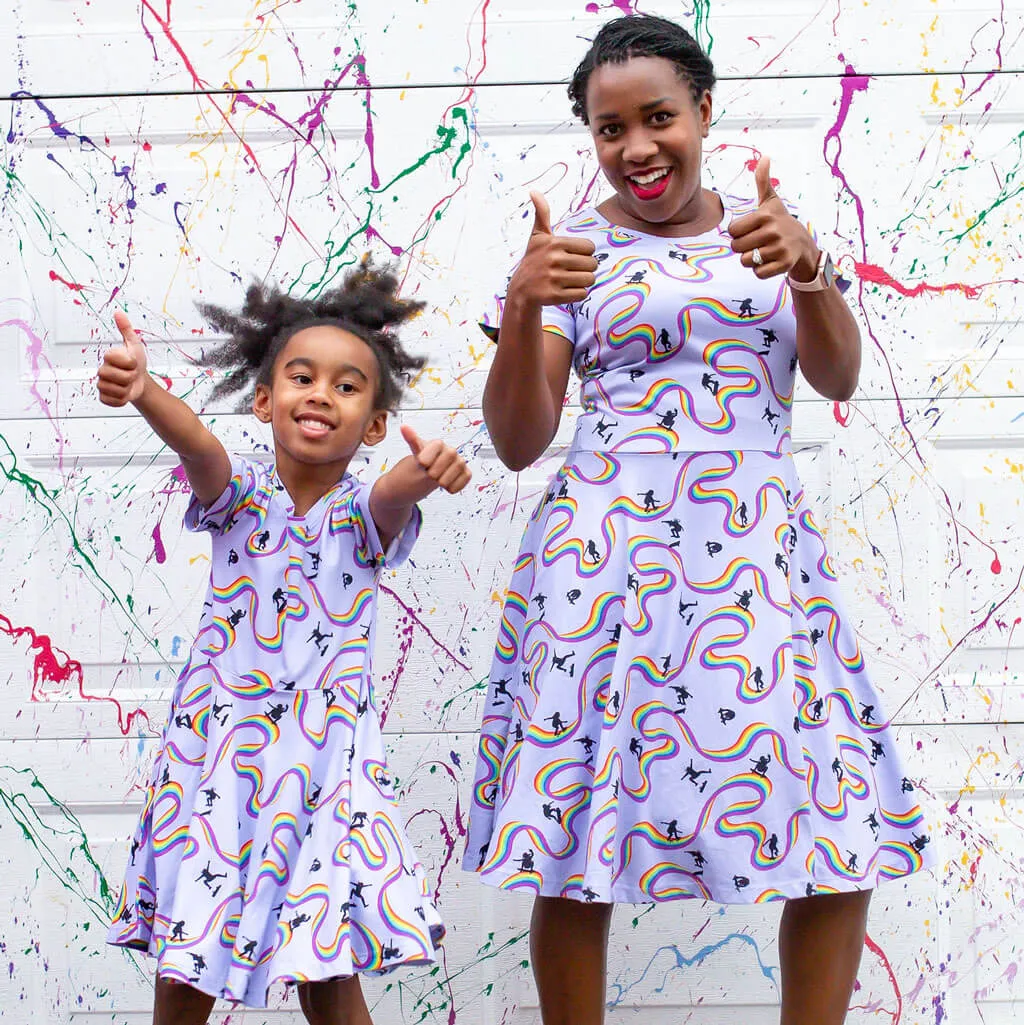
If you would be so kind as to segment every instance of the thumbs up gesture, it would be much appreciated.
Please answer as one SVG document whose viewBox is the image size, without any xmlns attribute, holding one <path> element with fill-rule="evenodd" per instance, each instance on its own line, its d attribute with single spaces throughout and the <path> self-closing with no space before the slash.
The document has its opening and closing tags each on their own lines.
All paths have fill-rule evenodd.
<svg viewBox="0 0 1024 1025">
<path fill-rule="evenodd" d="M 135 401 L 141 396 L 147 376 L 147 360 L 145 347 L 125 314 L 118 311 L 115 315 L 115 323 L 122 336 L 123 344 L 113 346 L 106 351 L 98 375 L 97 387 L 101 402 L 109 406 L 119 407 Z"/>
<path fill-rule="evenodd" d="M 817 275 L 818 249 L 807 229 L 792 216 L 776 193 L 770 174 L 770 159 L 762 155 L 754 171 L 758 202 L 757 210 L 731 221 L 728 230 L 733 239 L 731 249 L 741 255 L 741 264 L 752 269 L 758 278 L 765 279 L 784 274 L 792 274 L 795 279 L 809 281 Z"/>
<path fill-rule="evenodd" d="M 437 439 L 424 442 L 410 425 L 402 425 L 400 431 L 412 454 L 422 469 L 437 486 L 452 494 L 461 491 L 471 478 L 471 473 L 466 462 L 457 450 Z"/>
<path fill-rule="evenodd" d="M 534 223 L 524 256 L 515 271 L 509 284 L 508 295 L 537 306 L 565 304 L 584 300 L 594 282 L 598 263 L 594 257 L 595 245 L 590 239 L 556 236 L 551 230 L 549 205 L 541 193 L 531 191 L 530 196 L 534 209 Z"/>
</svg>

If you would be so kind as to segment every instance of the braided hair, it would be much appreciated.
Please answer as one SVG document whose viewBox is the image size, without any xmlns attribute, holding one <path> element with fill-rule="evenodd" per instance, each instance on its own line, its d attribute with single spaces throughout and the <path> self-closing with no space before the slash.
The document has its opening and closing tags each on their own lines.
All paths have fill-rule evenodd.
<svg viewBox="0 0 1024 1025">
<path fill-rule="evenodd" d="M 350 270 L 339 287 L 325 292 L 315 299 L 298 299 L 273 286 L 253 284 L 248 289 L 240 312 L 207 303 L 198 304 L 199 311 L 214 329 L 228 338 L 214 350 L 201 354 L 200 363 L 207 368 L 228 372 L 212 391 L 211 399 L 246 390 L 237 408 L 245 412 L 257 385 L 270 386 L 274 364 L 289 340 L 300 331 L 315 326 L 334 326 L 360 338 L 374 353 L 379 369 L 375 406 L 391 411 L 397 406 L 412 372 L 422 369 L 427 359 L 409 354 L 398 339 L 394 328 L 418 315 L 425 303 L 398 298 L 398 280 L 391 268 L 377 269 L 367 255 L 356 268 Z"/>
<path fill-rule="evenodd" d="M 693 37 L 683 28 L 674 22 L 657 16 L 637 14 L 613 19 L 602 26 L 584 57 L 573 74 L 568 89 L 573 112 L 585 124 L 589 124 L 586 102 L 586 91 L 591 73 L 599 66 L 609 63 L 623 63 L 634 57 L 662 57 L 673 63 L 681 81 L 688 84 L 695 102 L 699 102 L 704 93 L 713 89 L 716 79 L 712 62 Z"/>
</svg>

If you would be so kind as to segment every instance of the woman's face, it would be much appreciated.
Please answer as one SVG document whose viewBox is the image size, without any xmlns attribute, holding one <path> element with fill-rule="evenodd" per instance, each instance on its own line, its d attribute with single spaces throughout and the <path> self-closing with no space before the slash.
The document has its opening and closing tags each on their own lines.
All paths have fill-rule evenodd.
<svg viewBox="0 0 1024 1025">
<path fill-rule="evenodd" d="M 689 84 L 680 79 L 676 66 L 664 57 L 635 57 L 623 63 L 603 63 L 592 72 L 587 85 L 586 102 L 589 124 L 601 170 L 613 188 L 621 210 L 630 219 L 667 228 L 698 221 L 703 210 L 700 180 L 703 139 L 707 136 L 712 112 L 711 94 L 705 91 L 699 102 L 695 102 Z"/>
</svg>

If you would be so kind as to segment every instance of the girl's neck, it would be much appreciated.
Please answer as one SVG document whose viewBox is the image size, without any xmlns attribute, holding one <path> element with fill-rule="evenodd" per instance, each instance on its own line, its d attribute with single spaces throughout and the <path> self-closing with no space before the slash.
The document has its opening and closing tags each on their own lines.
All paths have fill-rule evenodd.
<svg viewBox="0 0 1024 1025">
<path fill-rule="evenodd" d="M 304 516 L 325 495 L 339 483 L 347 471 L 349 460 L 320 464 L 299 463 L 277 452 L 275 466 L 277 475 L 287 492 L 292 502 L 294 516 Z"/>
</svg>

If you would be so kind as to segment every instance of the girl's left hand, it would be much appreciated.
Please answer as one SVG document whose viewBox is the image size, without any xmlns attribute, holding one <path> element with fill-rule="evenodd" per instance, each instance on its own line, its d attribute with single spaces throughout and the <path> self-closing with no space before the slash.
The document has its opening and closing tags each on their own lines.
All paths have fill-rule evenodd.
<svg viewBox="0 0 1024 1025">
<path fill-rule="evenodd" d="M 816 277 L 819 251 L 810 234 L 800 222 L 792 216 L 776 193 L 771 181 L 769 157 L 762 155 L 754 172 L 759 204 L 757 210 L 736 219 L 729 226 L 733 251 L 741 254 L 741 263 L 752 270 L 760 280 L 784 274 L 791 274 L 797 281 L 810 281 Z M 755 248 L 760 258 L 759 264 L 754 258 Z"/>
<path fill-rule="evenodd" d="M 437 439 L 424 442 L 409 425 L 402 425 L 400 431 L 409 446 L 412 453 L 421 467 L 436 484 L 451 494 L 455 494 L 464 488 L 471 478 L 471 472 L 466 462 L 457 450 Z"/>
</svg>

